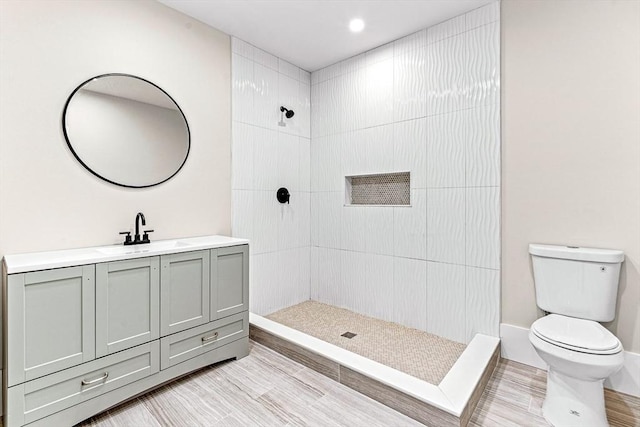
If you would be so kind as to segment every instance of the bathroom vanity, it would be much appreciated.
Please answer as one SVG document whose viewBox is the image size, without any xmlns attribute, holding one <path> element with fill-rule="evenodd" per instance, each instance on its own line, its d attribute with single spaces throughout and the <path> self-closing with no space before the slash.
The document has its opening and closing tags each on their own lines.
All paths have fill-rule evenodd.
<svg viewBox="0 0 640 427">
<path fill-rule="evenodd" d="M 26 425 L 72 425 L 130 398 L 187 373 L 219 361 L 247 356 L 248 352 L 249 253 L 247 240 L 216 236 L 205 236 L 130 246 L 110 246 L 4 256 L 3 263 L 4 321 L 4 362 L 3 367 L 4 425 L 8 427 Z"/>
</svg>

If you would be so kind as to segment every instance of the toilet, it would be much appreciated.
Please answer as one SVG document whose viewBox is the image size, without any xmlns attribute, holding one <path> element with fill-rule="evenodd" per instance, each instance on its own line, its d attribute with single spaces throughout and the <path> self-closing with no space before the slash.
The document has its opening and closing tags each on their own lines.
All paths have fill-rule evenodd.
<svg viewBox="0 0 640 427">
<path fill-rule="evenodd" d="M 625 253 L 616 250 L 533 244 L 529 244 L 529 249 L 532 259 L 537 306 L 548 314 L 535 321 L 530 328 L 529 339 L 536 352 L 548 364 L 547 389 L 542 409 L 544 418 L 554 426 L 608 426 L 605 409 L 603 384 L 605 379 L 619 370 L 624 362 L 623 348 L 618 338 L 597 322 L 608 322 L 614 320 L 620 269 Z"/>
</svg>

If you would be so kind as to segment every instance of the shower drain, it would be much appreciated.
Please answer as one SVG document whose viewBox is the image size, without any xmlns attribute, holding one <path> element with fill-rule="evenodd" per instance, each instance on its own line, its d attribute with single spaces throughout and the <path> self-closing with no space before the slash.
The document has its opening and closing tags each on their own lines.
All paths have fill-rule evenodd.
<svg viewBox="0 0 640 427">
<path fill-rule="evenodd" d="M 356 336 L 357 334 L 350 332 L 346 332 L 342 334 L 341 335 L 341 336 L 346 338 L 350 339 Z"/>
</svg>

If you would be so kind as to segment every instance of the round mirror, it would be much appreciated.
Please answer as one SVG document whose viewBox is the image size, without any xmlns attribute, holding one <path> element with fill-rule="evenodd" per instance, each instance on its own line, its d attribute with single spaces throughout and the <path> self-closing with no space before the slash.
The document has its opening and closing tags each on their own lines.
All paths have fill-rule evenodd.
<svg viewBox="0 0 640 427">
<path fill-rule="evenodd" d="M 190 133 L 186 118 L 176 103 L 164 90 L 152 83 L 139 77 L 122 74 L 108 74 L 95 77 L 82 83 L 70 96 L 63 111 L 63 131 L 67 142 L 76 159 L 95 176 L 117 185 L 136 188 L 149 187 L 167 181 L 179 171 L 187 159 L 190 147 Z"/>
</svg>

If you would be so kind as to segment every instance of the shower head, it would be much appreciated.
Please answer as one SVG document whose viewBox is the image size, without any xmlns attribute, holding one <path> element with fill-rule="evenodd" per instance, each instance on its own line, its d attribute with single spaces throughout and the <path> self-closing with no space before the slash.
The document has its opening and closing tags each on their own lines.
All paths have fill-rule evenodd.
<svg viewBox="0 0 640 427">
<path fill-rule="evenodd" d="M 284 113 L 285 113 L 285 117 L 288 119 L 292 118 L 294 115 L 294 111 L 286 108 L 283 106 L 281 106 L 280 111 Z"/>
</svg>

